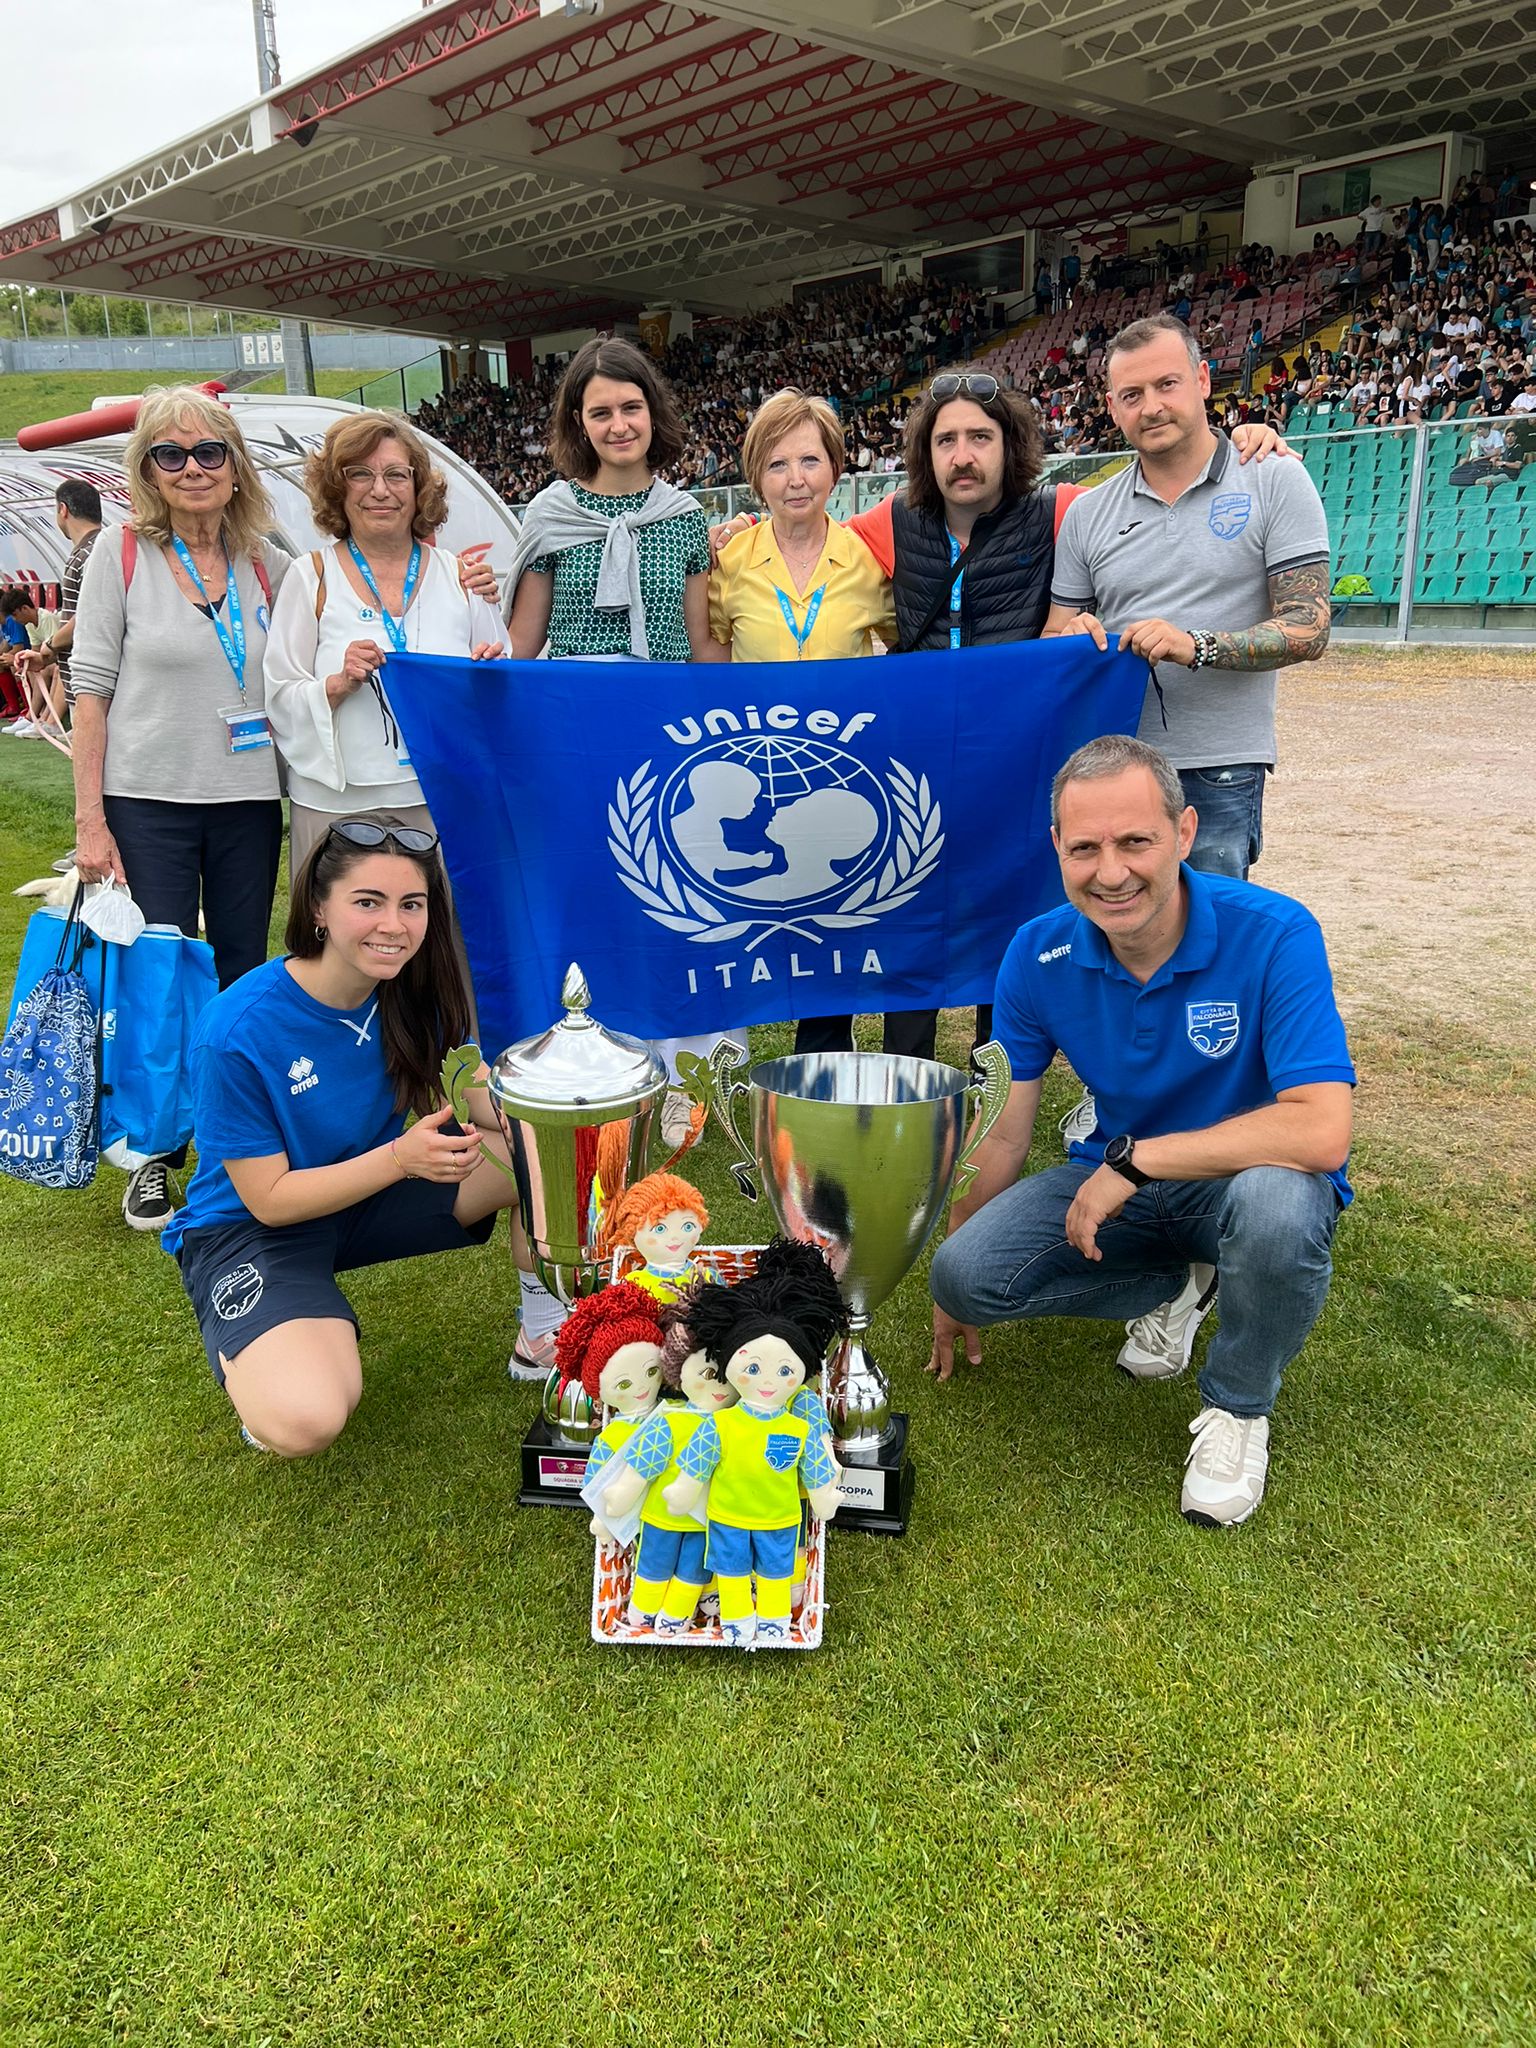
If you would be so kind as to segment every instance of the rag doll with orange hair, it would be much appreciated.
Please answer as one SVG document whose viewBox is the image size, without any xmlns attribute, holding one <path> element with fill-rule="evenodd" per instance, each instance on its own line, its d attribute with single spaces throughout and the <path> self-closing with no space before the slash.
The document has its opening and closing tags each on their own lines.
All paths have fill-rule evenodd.
<svg viewBox="0 0 1536 2048">
<path fill-rule="evenodd" d="M 698 1189 L 671 1172 L 661 1170 L 646 1177 L 618 1197 L 604 1217 L 602 1242 L 608 1252 L 622 1245 L 632 1245 L 640 1263 L 625 1271 L 624 1280 L 645 1290 L 662 1306 L 677 1302 L 693 1281 L 719 1279 L 707 1263 L 695 1260 L 710 1216 Z"/>
</svg>

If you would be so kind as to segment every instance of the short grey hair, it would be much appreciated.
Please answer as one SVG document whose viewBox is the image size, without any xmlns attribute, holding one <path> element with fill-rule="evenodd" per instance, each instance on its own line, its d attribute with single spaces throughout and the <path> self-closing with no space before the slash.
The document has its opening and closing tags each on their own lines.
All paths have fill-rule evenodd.
<svg viewBox="0 0 1536 2048">
<path fill-rule="evenodd" d="M 1117 354 L 1145 348 L 1157 340 L 1160 335 L 1170 333 L 1180 337 L 1194 369 L 1198 370 L 1202 357 L 1197 340 L 1188 326 L 1171 314 L 1160 313 L 1133 321 L 1117 333 L 1109 343 L 1104 358 L 1106 374 L 1110 363 Z"/>
<path fill-rule="evenodd" d="M 1100 737 L 1075 750 L 1054 777 L 1051 790 L 1051 821 L 1053 829 L 1059 830 L 1061 795 L 1067 783 L 1111 778 L 1133 767 L 1147 768 L 1156 783 L 1167 818 L 1176 826 L 1187 804 L 1178 772 L 1161 751 L 1129 735 L 1116 734 Z"/>
</svg>

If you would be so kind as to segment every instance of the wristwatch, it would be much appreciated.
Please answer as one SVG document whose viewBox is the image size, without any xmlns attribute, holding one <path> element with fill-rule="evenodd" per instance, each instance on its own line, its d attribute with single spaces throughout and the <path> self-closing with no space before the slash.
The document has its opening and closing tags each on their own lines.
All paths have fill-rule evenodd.
<svg viewBox="0 0 1536 2048">
<path fill-rule="evenodd" d="M 1150 1184 L 1155 1177 L 1145 1173 L 1134 1164 L 1135 1139 L 1126 1133 L 1111 1138 L 1105 1146 L 1103 1163 L 1139 1189 Z"/>
</svg>

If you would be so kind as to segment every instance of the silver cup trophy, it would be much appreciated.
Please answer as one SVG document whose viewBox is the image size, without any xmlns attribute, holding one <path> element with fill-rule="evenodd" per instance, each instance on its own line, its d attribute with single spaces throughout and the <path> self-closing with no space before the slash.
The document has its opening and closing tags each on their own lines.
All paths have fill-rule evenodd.
<svg viewBox="0 0 1536 2048">
<path fill-rule="evenodd" d="M 749 1059 L 740 1045 L 725 1040 L 706 1063 L 683 1055 L 678 1065 L 696 1099 L 709 1097 L 741 1160 L 733 1169 L 744 1195 L 757 1199 L 756 1175 L 785 1234 L 820 1246 L 832 1266 L 850 1313 L 851 1331 L 828 1363 L 827 1402 L 839 1460 L 845 1467 L 837 1524 L 897 1535 L 905 1531 L 913 1485 L 905 1415 L 892 1414 L 887 1379 L 863 1340 L 874 1311 L 891 1295 L 921 1254 L 952 1191 L 962 1193 L 976 1172 L 969 1159 L 1002 1112 L 1011 1078 L 1007 1054 L 993 1041 L 974 1053 L 980 1080 L 939 1062 L 882 1053 L 831 1053 L 789 1056 L 752 1065 L 747 1080 L 736 1078 Z M 751 1144 L 743 1140 L 733 1116 L 738 1097 L 747 1097 Z M 974 1102 L 977 1117 L 967 1139 L 967 1111 Z"/>
<path fill-rule="evenodd" d="M 487 1088 L 510 1153 L 522 1223 L 539 1277 L 568 1307 L 603 1284 L 607 1263 L 596 1248 L 606 1205 L 652 1170 L 652 1130 L 669 1079 L 664 1062 L 641 1040 L 605 1028 L 588 1014 L 591 995 L 580 968 L 572 964 L 561 988 L 564 1015 L 556 1024 L 507 1048 L 491 1065 Z M 579 1509 L 588 1451 L 601 1426 L 601 1416 L 578 1384 L 560 1394 L 557 1370 L 545 1383 L 542 1411 L 523 1440 L 521 1504 L 564 1505 Z M 460 1111 L 465 1067 L 472 1073 L 479 1056 L 468 1046 L 456 1055 L 459 1092 L 444 1073 L 449 1098 Z"/>
</svg>

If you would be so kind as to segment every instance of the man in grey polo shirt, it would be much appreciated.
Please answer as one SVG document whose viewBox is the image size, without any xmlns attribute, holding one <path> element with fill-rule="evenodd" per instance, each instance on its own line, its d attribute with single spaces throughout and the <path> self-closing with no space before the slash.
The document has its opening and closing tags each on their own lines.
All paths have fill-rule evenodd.
<svg viewBox="0 0 1536 2048">
<path fill-rule="evenodd" d="M 1243 879 L 1261 849 L 1264 775 L 1275 764 L 1275 671 L 1291 663 L 1320 657 L 1328 642 L 1331 585 L 1326 520 L 1315 486 L 1299 461 L 1240 466 L 1229 443 L 1208 425 L 1209 371 L 1188 328 L 1168 315 L 1134 322 L 1111 342 L 1106 359 L 1108 409 L 1138 458 L 1121 475 L 1075 498 L 1058 533 L 1046 636 L 1081 631 L 1105 647 L 1109 633 L 1156 665 L 1166 713 L 1149 689 L 1137 736 L 1171 759 L 1200 821 L 1190 865 Z"/>
</svg>

